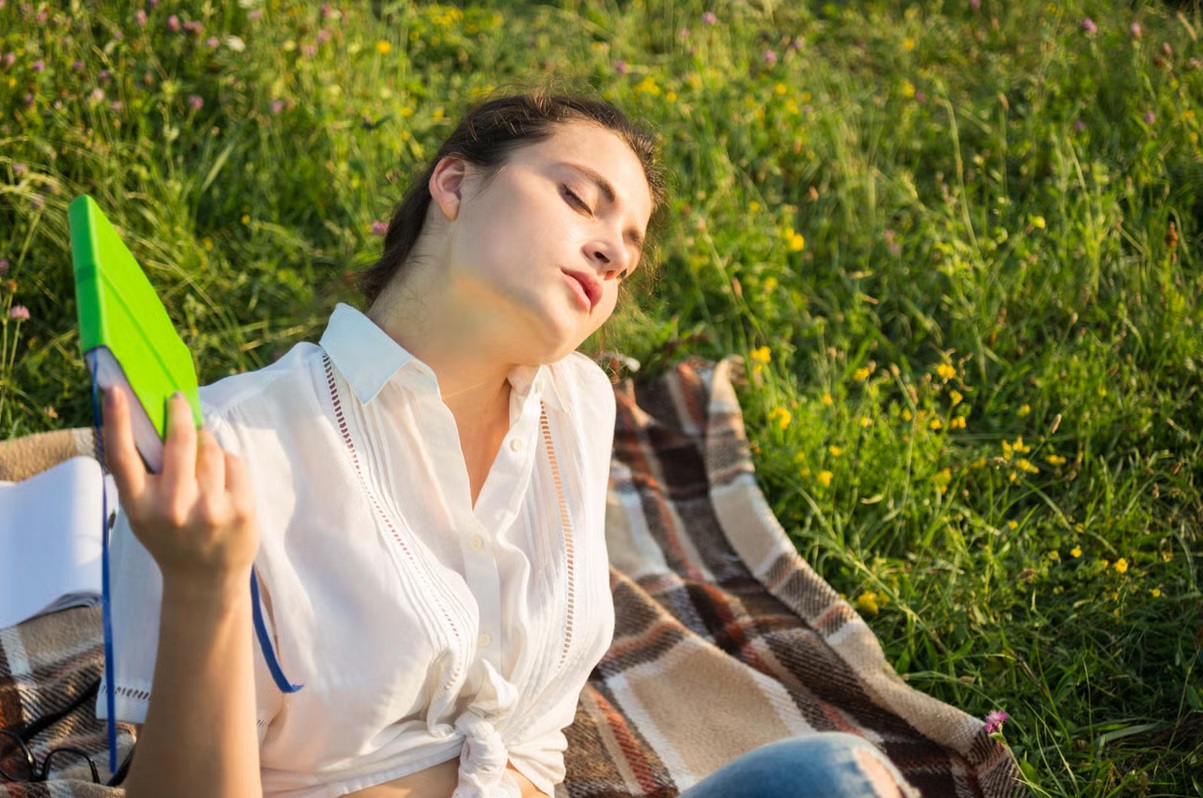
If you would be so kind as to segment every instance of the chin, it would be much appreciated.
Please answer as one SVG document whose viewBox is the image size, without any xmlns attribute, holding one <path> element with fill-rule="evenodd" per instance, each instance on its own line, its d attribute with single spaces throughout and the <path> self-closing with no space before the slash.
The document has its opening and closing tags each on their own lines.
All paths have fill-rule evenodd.
<svg viewBox="0 0 1203 798">
<path fill-rule="evenodd" d="M 595 326 L 586 319 L 579 307 L 542 300 L 527 305 L 523 315 L 526 321 L 525 337 L 521 339 L 524 354 L 528 363 L 549 364 L 560 360 L 580 347 L 595 330 Z"/>
</svg>

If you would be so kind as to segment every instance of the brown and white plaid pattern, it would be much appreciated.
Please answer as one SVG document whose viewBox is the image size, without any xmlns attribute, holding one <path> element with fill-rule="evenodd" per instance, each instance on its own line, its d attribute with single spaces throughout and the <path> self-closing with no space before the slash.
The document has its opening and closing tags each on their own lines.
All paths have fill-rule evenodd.
<svg viewBox="0 0 1203 798">
<path fill-rule="evenodd" d="M 731 380 L 735 360 L 684 363 L 654 383 L 636 389 L 629 381 L 617 386 L 618 417 L 606 527 L 617 622 L 614 642 L 582 694 L 574 724 L 568 729 L 567 778 L 556 790 L 557 798 L 670 798 L 729 760 L 764 743 L 817 730 L 841 730 L 861 735 L 883 750 L 922 796 L 1010 797 L 1024 794 L 1010 751 L 987 735 L 982 722 L 907 686 L 889 667 L 873 634 L 852 608 L 798 556 L 756 485 L 742 418 Z M 76 609 L 0 631 L 0 727 L 12 728 L 66 705 L 101 669 L 99 609 Z M 77 713 L 34 742 L 36 752 L 67 743 L 103 752 L 103 726 L 87 713 Z M 121 791 L 72 780 L 42 785 L 0 785 L 0 795 L 99 798 L 121 795 Z M 17 465 L 0 445 L 0 478 L 20 478 Z"/>
</svg>

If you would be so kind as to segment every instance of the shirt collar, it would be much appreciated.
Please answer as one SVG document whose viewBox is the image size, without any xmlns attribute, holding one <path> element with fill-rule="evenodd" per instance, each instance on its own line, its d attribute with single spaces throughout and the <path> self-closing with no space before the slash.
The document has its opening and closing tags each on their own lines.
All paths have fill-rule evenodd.
<svg viewBox="0 0 1203 798">
<path fill-rule="evenodd" d="M 362 312 L 344 303 L 338 303 L 319 342 L 362 404 L 369 404 L 394 375 L 408 366 L 419 370 L 428 377 L 431 388 L 437 387 L 437 380 L 431 370 L 399 344 Z M 564 405 L 551 371 L 546 365 L 532 366 L 519 365 L 510 370 L 509 379 L 513 390 L 523 402 L 531 397 L 540 399 L 551 408 L 562 410 Z"/>
</svg>

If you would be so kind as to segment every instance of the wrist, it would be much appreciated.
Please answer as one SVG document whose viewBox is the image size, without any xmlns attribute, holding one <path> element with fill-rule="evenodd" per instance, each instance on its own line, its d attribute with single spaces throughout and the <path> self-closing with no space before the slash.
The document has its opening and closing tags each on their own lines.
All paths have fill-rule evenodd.
<svg viewBox="0 0 1203 798">
<path fill-rule="evenodd" d="M 250 597 L 249 582 L 251 571 L 249 567 L 221 574 L 174 572 L 164 572 L 162 601 L 165 608 L 172 606 L 189 609 L 234 609 L 244 602 L 249 605 Z"/>
</svg>

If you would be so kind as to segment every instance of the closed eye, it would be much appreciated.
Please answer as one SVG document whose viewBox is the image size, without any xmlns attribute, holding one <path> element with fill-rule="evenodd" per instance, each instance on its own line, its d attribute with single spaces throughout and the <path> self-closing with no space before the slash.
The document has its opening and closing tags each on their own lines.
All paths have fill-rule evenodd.
<svg viewBox="0 0 1203 798">
<path fill-rule="evenodd" d="M 594 215 L 592 208 L 586 203 L 574 192 L 566 185 L 562 185 L 561 190 L 565 200 L 579 211 L 591 217 Z"/>
</svg>

